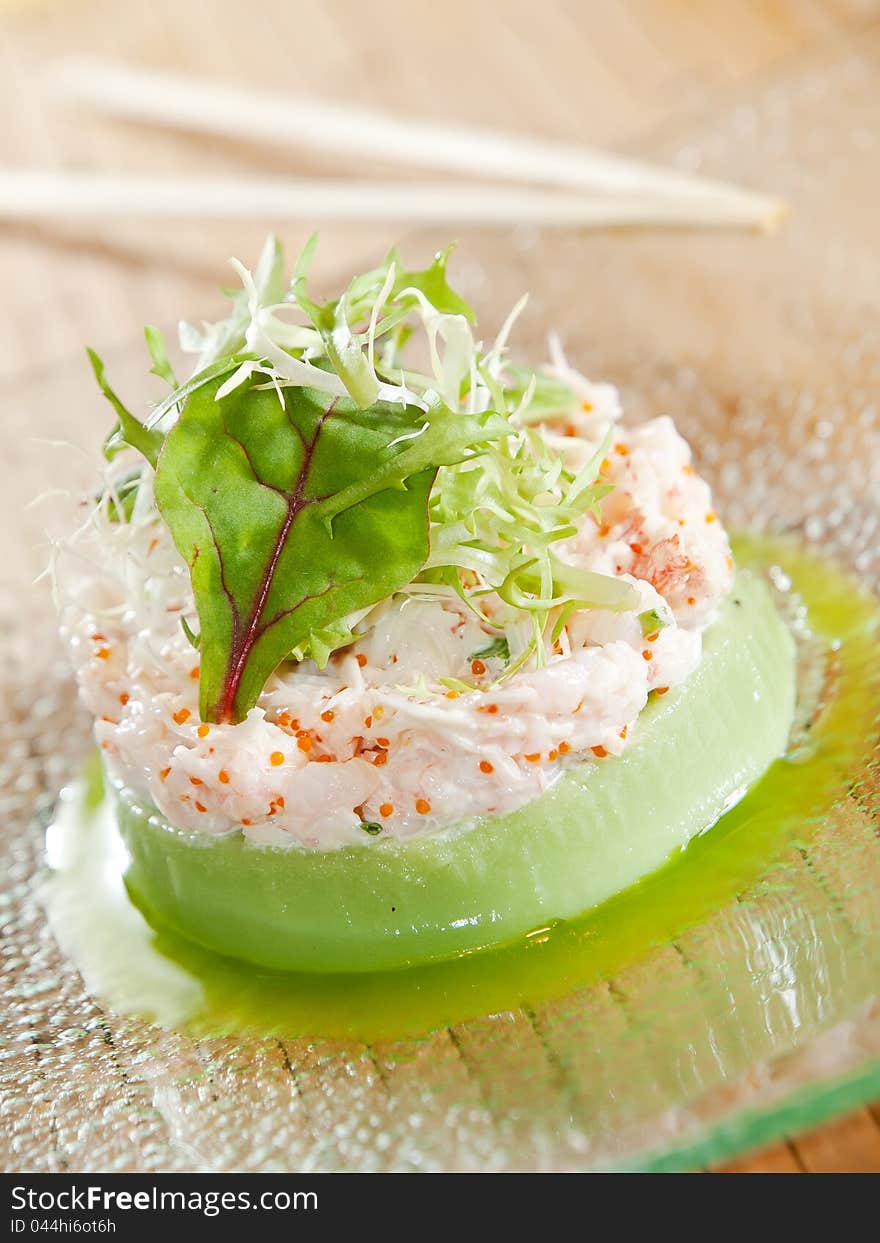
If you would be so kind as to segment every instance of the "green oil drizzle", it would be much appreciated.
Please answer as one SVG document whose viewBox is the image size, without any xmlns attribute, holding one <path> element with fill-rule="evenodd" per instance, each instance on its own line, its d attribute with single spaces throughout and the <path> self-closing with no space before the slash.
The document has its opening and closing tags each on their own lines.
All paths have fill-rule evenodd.
<svg viewBox="0 0 880 1243">
<path fill-rule="evenodd" d="M 812 707 L 787 758 L 776 762 L 742 801 L 663 869 L 576 921 L 536 929 L 520 943 L 442 963 L 393 972 L 364 975 L 279 974 L 219 957 L 162 930 L 153 931 L 127 900 L 121 881 L 122 864 L 95 773 L 73 792 L 49 842 L 56 872 L 44 891 L 52 928 L 92 989 L 118 1011 L 143 1013 L 165 1026 L 182 1026 L 201 1036 L 243 1033 L 376 1040 L 412 1036 L 479 1016 L 537 1004 L 611 976 L 655 946 L 666 944 L 760 881 L 770 885 L 787 852 L 803 843 L 862 775 L 875 754 L 880 692 L 876 658 L 880 623 L 880 602 L 849 575 L 787 541 L 743 536 L 735 547 L 740 564 L 763 572 L 777 566 L 791 579 L 792 590 L 805 607 L 815 676 L 817 659 L 825 690 Z M 109 834 L 110 858 L 98 835 Z"/>
</svg>

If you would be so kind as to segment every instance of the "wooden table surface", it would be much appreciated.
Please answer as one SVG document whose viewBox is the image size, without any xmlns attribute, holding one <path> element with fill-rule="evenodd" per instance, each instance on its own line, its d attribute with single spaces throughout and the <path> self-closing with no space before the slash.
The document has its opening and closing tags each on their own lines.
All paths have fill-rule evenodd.
<svg viewBox="0 0 880 1243">
<path fill-rule="evenodd" d="M 255 0 L 244 6 L 225 0 L 152 0 L 148 6 L 100 0 L 0 0 L 0 161 L 4 165 L 198 173 L 329 171 L 320 162 L 247 144 L 188 138 L 98 119 L 51 102 L 47 67 L 53 58 L 71 52 L 189 70 L 221 79 L 338 98 L 378 107 L 638 151 L 727 100 L 772 81 L 795 62 L 857 39 L 880 19 L 876 0 L 558 0 L 476 3 L 472 0 L 385 0 L 379 8 L 351 0 Z M 109 351 L 132 340 L 145 322 L 171 323 L 182 308 L 212 312 L 226 254 L 255 254 L 265 226 L 222 223 L 171 225 L 123 222 L 94 226 L 10 224 L 1 227 L 0 392 L 8 393 L 41 366 L 73 357 L 86 339 Z M 880 1171 L 880 1108 L 866 1109 L 725 1167 L 737 1171 Z M 1 582 L 6 593 L 20 592 L 31 572 L 36 525 L 23 511 L 34 481 L 12 461 L 2 469 L 3 505 L 24 538 L 8 552 Z M 323 252 L 340 272 L 355 266 L 387 241 L 380 229 L 337 225 L 325 230 Z"/>
</svg>

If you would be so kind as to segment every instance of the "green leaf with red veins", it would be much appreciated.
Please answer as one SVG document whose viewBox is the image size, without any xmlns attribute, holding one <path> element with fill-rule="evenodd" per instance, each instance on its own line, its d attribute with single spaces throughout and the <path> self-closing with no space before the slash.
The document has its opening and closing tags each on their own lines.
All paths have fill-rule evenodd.
<svg viewBox="0 0 880 1243">
<path fill-rule="evenodd" d="M 438 466 L 458 462 L 489 440 L 511 434 L 508 419 L 491 412 L 464 416 L 437 405 L 427 412 L 415 407 L 379 402 L 363 411 L 353 401 L 306 388 L 238 389 L 215 401 L 219 379 L 192 392 L 157 461 L 156 502 L 189 569 L 200 623 L 200 712 L 205 721 L 238 722 L 252 709 L 272 671 L 310 634 L 383 599 L 410 582 L 428 557 L 428 500 Z"/>
</svg>

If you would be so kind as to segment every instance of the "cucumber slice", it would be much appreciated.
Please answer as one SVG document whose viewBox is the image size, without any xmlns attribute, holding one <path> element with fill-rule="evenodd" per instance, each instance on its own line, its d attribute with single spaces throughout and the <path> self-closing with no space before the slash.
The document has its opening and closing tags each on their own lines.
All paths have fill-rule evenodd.
<svg viewBox="0 0 880 1243">
<path fill-rule="evenodd" d="M 795 706 L 795 646 L 762 581 L 742 572 L 718 620 L 705 635 L 703 661 L 687 683 L 649 704 L 639 719 L 637 737 L 621 757 L 577 764 L 548 793 L 508 816 L 473 819 L 436 836 L 405 842 L 379 842 L 328 852 L 253 846 L 240 836 L 217 838 L 177 831 L 123 790 L 117 795 L 119 826 L 131 856 L 125 879 L 132 898 L 150 919 L 212 950 L 271 968 L 319 972 L 384 970 L 462 954 L 512 940 L 549 923 L 579 915 L 663 865 L 695 835 L 710 827 L 784 751 Z"/>
</svg>

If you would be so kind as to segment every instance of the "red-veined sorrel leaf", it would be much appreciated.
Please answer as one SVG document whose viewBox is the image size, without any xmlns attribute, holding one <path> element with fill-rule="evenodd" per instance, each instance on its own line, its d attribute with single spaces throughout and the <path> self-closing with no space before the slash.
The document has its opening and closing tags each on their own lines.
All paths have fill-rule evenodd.
<svg viewBox="0 0 880 1243">
<path fill-rule="evenodd" d="M 491 412 L 463 416 L 438 405 L 427 412 L 415 407 L 380 402 L 362 411 L 352 401 L 305 388 L 262 389 L 240 388 L 215 401 L 221 378 L 191 393 L 159 456 L 155 487 L 156 501 L 190 570 L 201 630 L 200 710 L 204 721 L 239 722 L 255 703 L 273 669 L 313 631 L 388 596 L 411 580 L 428 558 L 428 498 L 438 467 L 460 461 L 472 447 L 511 433 L 509 421 Z"/>
</svg>

